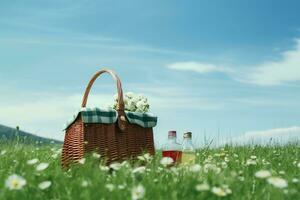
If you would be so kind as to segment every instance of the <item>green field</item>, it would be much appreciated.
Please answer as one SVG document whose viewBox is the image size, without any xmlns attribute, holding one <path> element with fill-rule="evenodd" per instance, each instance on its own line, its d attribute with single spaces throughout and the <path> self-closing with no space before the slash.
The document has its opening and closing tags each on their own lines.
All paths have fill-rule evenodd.
<svg viewBox="0 0 300 200">
<path fill-rule="evenodd" d="M 66 171 L 60 168 L 60 146 L 56 144 L 51 145 L 21 144 L 14 142 L 1 142 L 0 147 L 0 200 L 21 199 L 96 199 L 156 199 L 186 199 L 190 200 L 195 199 L 271 199 L 300 199 L 300 148 L 298 144 L 292 144 L 284 146 L 250 147 L 252 146 L 237 147 L 227 146 L 223 148 L 213 149 L 204 148 L 197 151 L 197 165 L 190 167 L 166 167 L 162 165 L 160 152 L 151 160 L 134 162 L 134 164 L 127 162 L 110 166 L 115 169 L 108 169 L 99 163 L 97 155 L 88 155 L 86 160 Z M 18 174 L 17 180 L 8 180 L 12 174 Z M 268 170 L 259 173 L 260 170 Z"/>
</svg>

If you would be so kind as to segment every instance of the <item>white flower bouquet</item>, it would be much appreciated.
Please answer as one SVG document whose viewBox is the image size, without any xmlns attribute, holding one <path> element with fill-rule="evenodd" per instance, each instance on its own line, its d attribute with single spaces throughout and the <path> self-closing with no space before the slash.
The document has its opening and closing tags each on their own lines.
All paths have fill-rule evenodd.
<svg viewBox="0 0 300 200">
<path fill-rule="evenodd" d="M 145 113 L 149 111 L 150 106 L 148 102 L 148 100 L 144 95 L 140 94 L 136 94 L 132 92 L 129 92 L 124 94 L 124 99 L 125 109 L 126 111 L 135 112 Z M 115 109 L 117 108 L 118 100 L 118 96 L 116 93 L 114 96 L 115 103 L 114 101 L 113 108 Z"/>
</svg>

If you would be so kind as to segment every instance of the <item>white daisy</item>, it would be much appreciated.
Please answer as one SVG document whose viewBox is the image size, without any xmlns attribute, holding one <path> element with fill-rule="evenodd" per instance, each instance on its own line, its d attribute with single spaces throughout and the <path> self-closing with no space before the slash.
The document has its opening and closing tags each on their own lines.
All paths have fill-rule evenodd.
<svg viewBox="0 0 300 200">
<path fill-rule="evenodd" d="M 85 164 L 86 159 L 85 158 L 80 158 L 82 159 L 78 160 L 78 163 L 83 165 L 84 164 Z"/>
<path fill-rule="evenodd" d="M 294 183 L 298 183 L 299 181 L 299 179 L 295 178 L 293 178 L 292 181 Z"/>
<path fill-rule="evenodd" d="M 225 197 L 227 195 L 225 190 L 223 188 L 219 187 L 213 187 L 211 191 L 213 191 L 211 192 L 220 197 Z"/>
<path fill-rule="evenodd" d="M 28 165 L 32 165 L 36 164 L 39 160 L 36 158 L 29 160 L 27 162 Z"/>
<path fill-rule="evenodd" d="M 99 165 L 100 170 L 103 171 L 109 171 L 109 167 L 101 165 Z"/>
<path fill-rule="evenodd" d="M 195 189 L 198 191 L 206 191 L 210 190 L 210 186 L 206 183 L 201 183 L 203 184 L 199 184 L 195 186 Z"/>
<path fill-rule="evenodd" d="M 189 170 L 192 172 L 199 172 L 201 170 L 201 166 L 199 164 L 195 164 L 191 166 L 190 166 Z"/>
<path fill-rule="evenodd" d="M 147 167 L 142 166 L 140 167 L 138 167 L 132 170 L 132 172 L 133 174 L 138 173 L 140 173 L 141 174 L 145 172 L 146 168 Z"/>
<path fill-rule="evenodd" d="M 110 192 L 114 190 L 115 188 L 116 187 L 112 184 L 106 184 L 105 186 Z"/>
<path fill-rule="evenodd" d="M 16 174 L 12 174 L 14 175 L 9 176 L 6 181 L 5 184 L 5 186 L 11 190 L 19 190 L 23 188 L 26 184 L 26 180 L 22 177 Z"/>
<path fill-rule="evenodd" d="M 113 163 L 108 166 L 114 170 L 116 170 L 116 171 L 121 169 L 122 165 L 119 163 Z"/>
<path fill-rule="evenodd" d="M 277 177 L 271 177 L 267 179 L 268 183 L 274 186 L 274 187 L 281 188 L 286 188 L 288 185 L 287 181 L 284 179 Z"/>
<path fill-rule="evenodd" d="M 132 193 L 131 191 L 132 196 L 132 200 L 136 200 L 141 199 L 144 197 L 145 193 L 145 188 L 141 185 L 139 185 L 133 188 L 132 189 Z"/>
<path fill-rule="evenodd" d="M 160 164 L 164 165 L 162 166 L 167 166 L 173 164 L 174 162 L 174 160 L 170 157 L 163 157 L 160 162 Z"/>
<path fill-rule="evenodd" d="M 6 150 L 2 150 L 0 153 L 1 156 L 5 154 L 6 154 L 7 151 Z"/>
<path fill-rule="evenodd" d="M 83 187 L 87 187 L 89 183 L 87 182 L 89 181 L 83 180 L 81 183 L 82 188 Z"/>
<path fill-rule="evenodd" d="M 255 177 L 263 179 L 270 177 L 271 175 L 270 171 L 266 170 L 259 170 L 261 171 L 257 171 L 255 174 Z"/>
<path fill-rule="evenodd" d="M 246 161 L 246 165 L 250 166 L 251 165 L 256 165 L 257 163 L 255 160 L 249 159 Z"/>
<path fill-rule="evenodd" d="M 38 171 L 42 171 L 48 168 L 49 164 L 47 163 L 41 163 L 37 165 L 36 170 Z"/>
<path fill-rule="evenodd" d="M 50 182 L 52 181 L 45 181 L 41 182 L 38 186 L 41 190 L 44 190 L 50 187 L 52 183 Z"/>
<path fill-rule="evenodd" d="M 94 152 L 92 155 L 93 158 L 94 156 L 94 158 L 98 159 L 102 156 L 99 154 Z"/>
</svg>

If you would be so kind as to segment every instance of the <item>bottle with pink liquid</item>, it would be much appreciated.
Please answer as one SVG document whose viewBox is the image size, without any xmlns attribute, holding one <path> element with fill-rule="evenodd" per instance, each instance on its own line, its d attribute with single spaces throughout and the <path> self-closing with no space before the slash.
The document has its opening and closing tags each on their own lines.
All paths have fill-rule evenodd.
<svg viewBox="0 0 300 200">
<path fill-rule="evenodd" d="M 176 131 L 169 131 L 168 134 L 168 141 L 163 147 L 162 152 L 162 156 L 165 157 L 171 157 L 173 160 L 175 165 L 181 162 L 182 150 L 181 145 L 177 143 L 176 138 L 177 140 L 177 136 Z"/>
</svg>

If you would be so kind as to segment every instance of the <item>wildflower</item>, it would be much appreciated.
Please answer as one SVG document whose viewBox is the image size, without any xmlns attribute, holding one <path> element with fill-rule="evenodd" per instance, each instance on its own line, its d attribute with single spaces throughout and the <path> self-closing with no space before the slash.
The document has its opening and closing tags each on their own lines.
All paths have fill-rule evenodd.
<svg viewBox="0 0 300 200">
<path fill-rule="evenodd" d="M 255 174 L 255 177 L 263 179 L 267 178 L 271 176 L 271 173 L 269 171 L 265 170 L 259 170 L 261 171 L 257 171 Z"/>
<path fill-rule="evenodd" d="M 271 177 L 267 179 L 268 183 L 278 188 L 286 188 L 288 185 L 287 181 L 281 178 L 277 177 Z"/>
<path fill-rule="evenodd" d="M 234 157 L 237 158 L 239 157 L 238 154 L 234 154 Z"/>
<path fill-rule="evenodd" d="M 99 154 L 94 152 L 92 155 L 93 158 L 94 156 L 94 158 L 98 159 L 102 156 Z"/>
<path fill-rule="evenodd" d="M 59 156 L 57 155 L 59 154 L 55 153 L 50 156 L 54 159 L 55 159 Z"/>
<path fill-rule="evenodd" d="M 300 161 L 297 165 L 298 168 L 300 168 Z"/>
<path fill-rule="evenodd" d="M 28 165 L 32 165 L 36 164 L 39 160 L 36 158 L 29 160 L 27 162 Z"/>
<path fill-rule="evenodd" d="M 203 184 L 199 184 L 195 186 L 195 189 L 198 191 L 206 191 L 210 190 L 210 186 L 206 183 L 201 183 Z"/>
<path fill-rule="evenodd" d="M 6 150 L 2 150 L 0 153 L 1 156 L 5 154 L 6 154 L 7 151 Z"/>
<path fill-rule="evenodd" d="M 251 158 L 253 160 L 257 159 L 257 156 L 253 155 L 249 158 Z"/>
<path fill-rule="evenodd" d="M 42 171 L 48 168 L 49 164 L 47 163 L 39 163 L 41 164 L 37 165 L 36 170 L 38 171 Z"/>
<path fill-rule="evenodd" d="M 78 163 L 83 165 L 84 164 L 85 164 L 86 159 L 85 158 L 80 158 L 82 159 L 78 160 Z"/>
<path fill-rule="evenodd" d="M 114 170 L 116 170 L 116 171 L 121 169 L 122 165 L 119 163 L 113 163 L 108 166 Z"/>
<path fill-rule="evenodd" d="M 45 182 L 41 182 L 38 186 L 41 190 L 44 190 L 50 187 L 52 183 L 50 182 L 52 181 L 43 181 Z"/>
<path fill-rule="evenodd" d="M 257 164 L 255 160 L 249 159 L 246 161 L 246 165 L 250 166 L 251 165 L 256 165 Z"/>
<path fill-rule="evenodd" d="M 122 190 L 125 189 L 126 185 L 125 184 L 123 185 L 118 185 L 118 189 Z"/>
<path fill-rule="evenodd" d="M 132 189 L 132 193 L 131 191 L 132 196 L 132 200 L 137 200 L 143 198 L 145 194 L 145 188 L 141 185 L 139 185 L 133 188 Z"/>
<path fill-rule="evenodd" d="M 201 170 L 201 166 L 198 164 L 194 164 L 196 165 L 193 165 L 188 169 L 192 172 L 199 172 Z"/>
<path fill-rule="evenodd" d="M 132 170 L 133 175 L 135 173 L 141 173 L 141 174 L 145 172 L 146 168 L 147 167 L 142 166 L 140 167 L 138 167 Z"/>
<path fill-rule="evenodd" d="M 23 188 L 26 184 L 26 180 L 22 177 L 18 175 L 14 174 L 10 176 L 9 176 L 5 183 L 5 186 L 11 190 L 19 190 Z"/>
<path fill-rule="evenodd" d="M 212 193 L 213 193 L 218 196 L 221 197 L 225 197 L 227 195 L 225 190 L 223 188 L 219 187 L 213 187 L 212 189 Z"/>
<path fill-rule="evenodd" d="M 115 188 L 116 187 L 112 184 L 106 184 L 105 186 L 110 192 L 114 190 Z"/>
<path fill-rule="evenodd" d="M 292 181 L 294 183 L 298 183 L 299 181 L 299 179 L 295 178 L 293 178 Z"/>
<path fill-rule="evenodd" d="M 285 173 L 285 171 L 279 171 L 279 174 L 284 175 Z"/>
<path fill-rule="evenodd" d="M 150 162 L 152 160 L 152 156 L 148 153 L 145 154 L 141 156 L 138 156 L 137 158 L 142 161 Z"/>
<path fill-rule="evenodd" d="M 87 187 L 88 185 L 88 181 L 84 180 L 81 182 L 81 186 L 83 187 Z"/>
<path fill-rule="evenodd" d="M 160 164 L 164 165 L 162 166 L 167 166 L 173 164 L 174 162 L 174 160 L 170 157 L 165 157 L 161 159 Z"/>
<path fill-rule="evenodd" d="M 214 164 L 205 164 L 204 167 L 204 172 L 209 173 L 207 172 L 212 171 L 218 174 L 221 172 L 221 169 Z"/>
<path fill-rule="evenodd" d="M 103 171 L 109 171 L 109 167 L 105 166 L 99 165 L 100 170 Z"/>
</svg>

